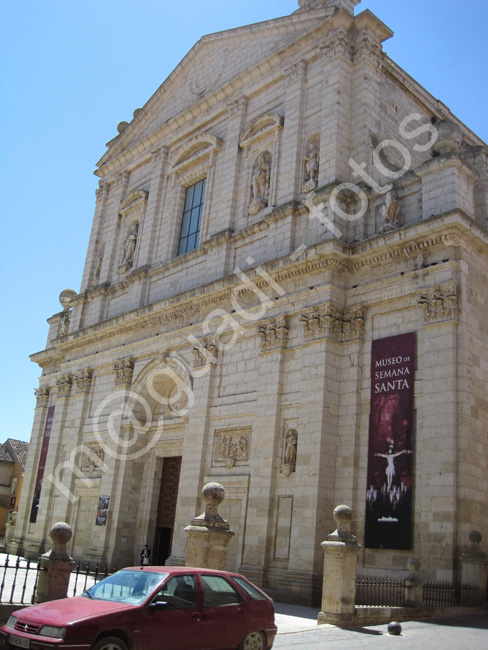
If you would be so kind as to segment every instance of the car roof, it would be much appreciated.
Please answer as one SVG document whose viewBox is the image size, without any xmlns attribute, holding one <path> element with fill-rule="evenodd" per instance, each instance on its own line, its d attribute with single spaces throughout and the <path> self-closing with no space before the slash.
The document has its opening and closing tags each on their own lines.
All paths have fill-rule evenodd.
<svg viewBox="0 0 488 650">
<path fill-rule="evenodd" d="M 180 566 L 165 566 L 143 565 L 142 567 L 138 566 L 124 567 L 124 570 L 146 571 L 160 573 L 185 574 L 190 572 L 210 574 L 225 576 L 232 576 L 245 577 L 233 572 L 222 571 L 211 569 Z"/>
</svg>

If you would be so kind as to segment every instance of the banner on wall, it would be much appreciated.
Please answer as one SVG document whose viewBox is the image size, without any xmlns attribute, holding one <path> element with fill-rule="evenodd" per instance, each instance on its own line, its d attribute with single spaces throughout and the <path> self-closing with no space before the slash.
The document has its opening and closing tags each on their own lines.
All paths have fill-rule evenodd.
<svg viewBox="0 0 488 650">
<path fill-rule="evenodd" d="M 30 522 L 34 524 L 37 520 L 39 506 L 45 470 L 46 461 L 47 457 L 51 434 L 55 408 L 55 406 L 49 406 L 47 413 L 47 417 L 44 432 L 38 468 L 31 511 Z"/>
<path fill-rule="evenodd" d="M 96 523 L 97 526 L 105 526 L 107 523 L 108 512 L 110 497 L 108 496 L 100 496 L 99 499 L 97 512 Z"/>
<path fill-rule="evenodd" d="M 412 546 L 412 527 L 413 450 L 415 346 L 415 333 L 411 333 L 373 341 L 371 360 L 371 394 L 366 502 L 365 548 L 409 550 Z"/>
</svg>

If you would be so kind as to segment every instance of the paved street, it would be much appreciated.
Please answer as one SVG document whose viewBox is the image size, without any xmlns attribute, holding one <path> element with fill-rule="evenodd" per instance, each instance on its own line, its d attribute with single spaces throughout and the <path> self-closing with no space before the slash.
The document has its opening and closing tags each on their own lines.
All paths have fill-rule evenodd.
<svg viewBox="0 0 488 650">
<path fill-rule="evenodd" d="M 279 649 L 290 648 L 303 648 L 307 650 L 329 650 L 333 647 L 343 650 L 431 650 L 488 650 L 488 611 L 478 612 L 471 614 L 413 622 L 402 622 L 402 636 L 393 636 L 388 634 L 386 625 L 349 629 L 341 629 L 330 626 L 316 626 L 312 617 L 314 611 L 307 608 L 296 608 L 293 615 L 277 613 L 278 634 L 273 648 Z"/>
</svg>

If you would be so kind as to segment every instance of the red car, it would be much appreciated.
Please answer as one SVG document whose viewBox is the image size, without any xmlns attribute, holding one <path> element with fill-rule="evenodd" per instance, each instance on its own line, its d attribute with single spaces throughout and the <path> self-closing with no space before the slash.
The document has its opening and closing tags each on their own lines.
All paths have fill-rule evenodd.
<svg viewBox="0 0 488 650">
<path fill-rule="evenodd" d="M 162 567 L 143 566 L 123 569 L 96 584 L 80 596 L 47 602 L 16 611 L 0 630 L 0 649 L 16 650 L 21 647 L 31 650 L 61 649 L 92 650 L 229 650 L 264 650 L 272 647 L 277 630 L 274 620 L 274 609 L 272 600 L 243 576 L 228 572 L 182 567 Z"/>
</svg>

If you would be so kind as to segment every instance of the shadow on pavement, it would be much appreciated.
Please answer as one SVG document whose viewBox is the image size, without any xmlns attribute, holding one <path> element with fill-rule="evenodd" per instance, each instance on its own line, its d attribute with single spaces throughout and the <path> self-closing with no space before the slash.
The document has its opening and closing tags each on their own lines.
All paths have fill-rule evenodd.
<svg viewBox="0 0 488 650">
<path fill-rule="evenodd" d="M 372 635 L 383 635 L 383 632 L 380 631 L 375 629 L 375 630 L 369 628 L 361 627 L 351 627 L 353 628 L 348 628 L 349 631 L 363 634 Z"/>
</svg>

